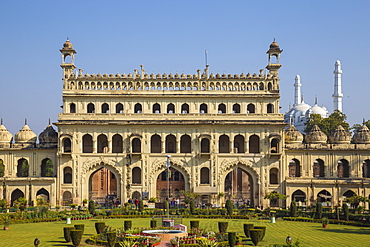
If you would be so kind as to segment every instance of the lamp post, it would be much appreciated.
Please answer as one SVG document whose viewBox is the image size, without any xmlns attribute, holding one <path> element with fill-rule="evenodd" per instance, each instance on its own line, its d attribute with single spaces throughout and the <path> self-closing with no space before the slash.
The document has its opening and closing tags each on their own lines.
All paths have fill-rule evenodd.
<svg viewBox="0 0 370 247">
<path fill-rule="evenodd" d="M 169 177 L 170 173 L 168 172 L 170 172 L 170 168 L 171 164 L 170 163 L 170 159 L 171 155 L 166 155 L 167 161 L 166 159 L 167 175 L 167 209 L 168 207 L 167 212 L 167 216 L 169 219 L 169 211 L 170 203 L 169 205 L 170 196 L 170 192 L 169 188 L 170 190 L 169 181 L 170 183 Z"/>
</svg>

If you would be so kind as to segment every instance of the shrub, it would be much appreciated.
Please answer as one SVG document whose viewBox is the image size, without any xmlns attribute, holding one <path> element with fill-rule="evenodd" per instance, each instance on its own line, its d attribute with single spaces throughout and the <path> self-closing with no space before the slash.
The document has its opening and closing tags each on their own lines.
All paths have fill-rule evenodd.
<svg viewBox="0 0 370 247">
<path fill-rule="evenodd" d="M 156 228 L 157 226 L 157 221 L 155 220 L 151 220 L 150 223 L 150 228 Z"/>
<path fill-rule="evenodd" d="M 261 229 L 262 231 L 262 235 L 259 236 L 261 237 L 259 241 L 262 241 L 265 235 L 266 231 L 266 226 L 255 226 L 254 229 Z"/>
<path fill-rule="evenodd" d="M 228 242 L 230 247 L 234 247 L 236 244 L 236 232 L 228 232 Z"/>
<path fill-rule="evenodd" d="M 127 231 L 131 229 L 132 225 L 132 221 L 124 221 L 124 230 Z"/>
<path fill-rule="evenodd" d="M 296 202 L 293 200 L 290 205 L 290 217 L 296 217 L 297 215 L 297 209 Z"/>
<path fill-rule="evenodd" d="M 71 241 L 71 236 L 70 231 L 76 229 L 73 227 L 64 227 L 63 230 L 64 233 L 64 237 L 67 243 Z"/>
<path fill-rule="evenodd" d="M 243 225 L 245 236 L 248 238 L 250 238 L 250 235 L 249 230 L 252 229 L 253 229 L 254 225 L 255 224 L 247 223 L 249 224 L 245 224 Z"/>
<path fill-rule="evenodd" d="M 139 212 L 143 212 L 144 210 L 144 205 L 143 200 L 139 200 L 139 203 L 138 208 Z"/>
<path fill-rule="evenodd" d="M 190 206 L 189 204 L 190 210 L 190 214 L 194 215 L 195 213 L 195 205 L 193 200 L 191 201 L 190 202 Z"/>
<path fill-rule="evenodd" d="M 97 234 L 99 234 L 103 232 L 105 227 L 105 222 L 95 222 L 95 227 Z"/>
<path fill-rule="evenodd" d="M 349 221 L 349 209 L 347 203 L 344 203 L 342 207 L 343 209 L 344 219 L 345 221 Z"/>
<path fill-rule="evenodd" d="M 77 224 L 73 226 L 75 227 L 74 228 L 77 230 L 81 230 L 83 235 L 84 231 L 84 224 Z"/>
<path fill-rule="evenodd" d="M 317 219 L 321 219 L 322 217 L 322 205 L 319 201 L 316 206 L 316 210 L 315 217 Z"/>
<path fill-rule="evenodd" d="M 116 232 L 107 232 L 106 237 L 107 235 L 107 243 L 109 247 L 114 247 L 116 242 L 116 236 L 117 238 Z"/>
<path fill-rule="evenodd" d="M 228 226 L 228 222 L 218 222 L 218 228 L 220 233 L 225 233 L 227 230 Z"/>
<path fill-rule="evenodd" d="M 199 228 L 199 221 L 190 221 L 190 228 Z"/>
<path fill-rule="evenodd" d="M 225 205 L 227 212 L 227 213 L 230 217 L 233 213 L 233 208 L 234 206 L 231 200 L 227 200 Z"/>
<path fill-rule="evenodd" d="M 90 200 L 88 206 L 88 210 L 90 214 L 95 215 L 95 202 L 92 200 Z"/>
<path fill-rule="evenodd" d="M 261 229 L 251 229 L 249 230 L 251 239 L 254 245 L 257 246 L 260 241 L 261 238 L 263 234 L 263 230 Z"/>
<path fill-rule="evenodd" d="M 71 237 L 72 242 L 75 247 L 80 245 L 80 244 L 82 237 L 83 231 L 81 230 L 72 230 L 70 231 Z"/>
<path fill-rule="evenodd" d="M 328 225 L 329 223 L 329 222 L 328 218 L 324 217 L 324 219 L 323 217 L 321 221 L 322 225 Z"/>
</svg>

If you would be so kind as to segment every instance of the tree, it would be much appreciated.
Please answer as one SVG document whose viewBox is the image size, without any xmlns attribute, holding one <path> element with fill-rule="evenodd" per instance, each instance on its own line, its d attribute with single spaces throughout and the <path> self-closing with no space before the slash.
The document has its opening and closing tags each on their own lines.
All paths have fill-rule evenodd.
<svg viewBox="0 0 370 247">
<path fill-rule="evenodd" d="M 227 200 L 226 203 L 225 208 L 226 206 L 227 214 L 230 216 L 232 216 L 233 212 L 234 205 L 232 201 L 231 200 Z"/>
<path fill-rule="evenodd" d="M 22 197 L 18 198 L 18 199 L 14 201 L 14 206 L 17 208 L 21 209 L 22 211 L 26 208 L 27 204 L 27 199 L 23 197 Z"/>
<path fill-rule="evenodd" d="M 52 177 L 53 175 L 53 164 L 52 160 L 48 159 L 46 162 L 45 171 L 45 177 Z"/>
<path fill-rule="evenodd" d="M 344 213 L 344 218 L 347 222 L 349 219 L 349 209 L 347 203 L 345 203 L 342 205 L 343 215 Z"/>
<path fill-rule="evenodd" d="M 275 191 L 272 192 L 264 197 L 264 199 L 268 199 L 270 200 L 270 204 L 272 205 L 276 205 L 279 199 L 280 201 L 280 199 L 284 200 L 288 197 L 287 196 L 283 194 L 281 194 Z"/>
<path fill-rule="evenodd" d="M 297 209 L 296 202 L 297 201 L 293 200 L 290 205 L 290 216 L 292 217 L 296 217 L 297 215 Z"/>
<path fill-rule="evenodd" d="M 185 198 L 184 201 L 185 204 L 189 204 L 192 200 L 193 201 L 200 196 L 198 193 L 195 193 L 188 191 L 185 192 L 184 190 L 179 191 L 182 193 L 180 194 L 183 194 Z"/>
<path fill-rule="evenodd" d="M 322 217 L 322 203 L 320 202 L 318 202 L 316 206 L 315 218 L 317 219 L 321 219 Z"/>
<path fill-rule="evenodd" d="M 94 215 L 95 213 L 95 202 L 92 200 L 90 200 L 88 206 L 88 210 L 91 215 Z"/>
<path fill-rule="evenodd" d="M 191 201 L 190 202 L 190 214 L 194 215 L 195 213 L 195 204 L 193 200 Z"/>
<path fill-rule="evenodd" d="M 350 203 L 351 205 L 354 209 L 356 211 L 361 201 L 362 202 L 370 202 L 370 201 L 367 197 L 359 196 L 355 195 L 357 196 L 351 196 L 353 197 L 346 198 L 346 202 Z"/>
<path fill-rule="evenodd" d="M 5 171 L 5 164 L 4 166 L 3 161 L 4 160 L 0 159 L 0 177 L 4 177 Z"/>
<path fill-rule="evenodd" d="M 307 133 L 311 130 L 314 125 L 318 125 L 318 126 L 321 130 L 323 132 L 328 136 L 332 134 L 340 124 L 347 132 L 350 132 L 350 125 L 346 122 L 347 116 L 339 110 L 335 110 L 332 114 L 330 114 L 328 118 L 322 118 L 321 115 L 317 114 L 311 114 L 306 123 L 305 124 L 306 127 L 304 131 Z"/>
<path fill-rule="evenodd" d="M 365 125 L 370 129 L 370 120 L 366 120 L 368 121 L 364 121 L 363 124 L 354 124 L 352 127 L 352 128 L 354 131 L 355 132 L 356 132 L 361 129 L 362 126 Z"/>
</svg>

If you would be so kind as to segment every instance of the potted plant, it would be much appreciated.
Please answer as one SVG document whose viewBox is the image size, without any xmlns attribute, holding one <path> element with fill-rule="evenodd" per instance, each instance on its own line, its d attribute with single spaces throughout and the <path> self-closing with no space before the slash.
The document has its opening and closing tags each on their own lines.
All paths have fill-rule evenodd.
<svg viewBox="0 0 370 247">
<path fill-rule="evenodd" d="M 7 230 L 9 229 L 10 222 L 11 224 L 11 218 L 10 220 L 9 216 L 4 216 L 3 218 L 3 222 L 4 228 L 2 229 Z"/>
<path fill-rule="evenodd" d="M 329 222 L 328 218 L 324 217 L 324 219 L 323 217 L 321 221 L 323 228 L 327 228 L 329 223 Z"/>
</svg>

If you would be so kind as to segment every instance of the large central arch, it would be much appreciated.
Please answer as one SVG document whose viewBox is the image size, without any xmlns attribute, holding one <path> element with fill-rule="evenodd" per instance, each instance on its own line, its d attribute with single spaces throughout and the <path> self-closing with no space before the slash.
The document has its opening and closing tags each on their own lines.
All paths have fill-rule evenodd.
<svg viewBox="0 0 370 247">
<path fill-rule="evenodd" d="M 219 184 L 221 185 L 227 199 L 232 199 L 235 203 L 242 204 L 248 204 L 251 206 L 255 206 L 261 204 L 259 181 L 259 176 L 252 166 L 252 162 L 238 160 L 237 161 L 225 162 L 221 165 L 219 180 Z"/>
<path fill-rule="evenodd" d="M 121 187 L 122 189 L 122 175 L 115 162 L 108 160 L 100 160 L 96 161 L 92 161 L 84 164 L 82 171 L 81 178 L 82 196 L 81 200 L 86 198 L 91 199 L 101 204 L 105 204 L 109 203 L 109 200 L 115 198 L 122 198 Z"/>
</svg>

